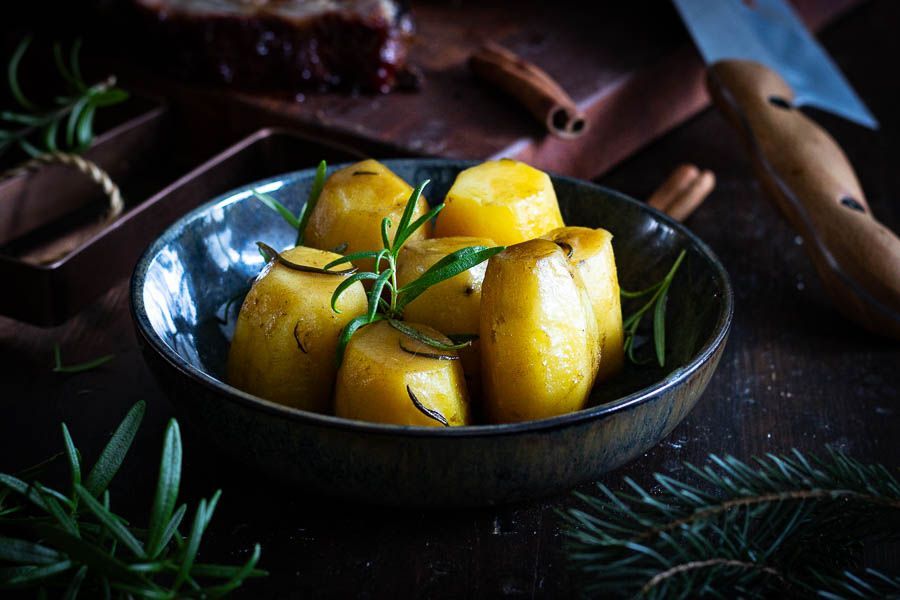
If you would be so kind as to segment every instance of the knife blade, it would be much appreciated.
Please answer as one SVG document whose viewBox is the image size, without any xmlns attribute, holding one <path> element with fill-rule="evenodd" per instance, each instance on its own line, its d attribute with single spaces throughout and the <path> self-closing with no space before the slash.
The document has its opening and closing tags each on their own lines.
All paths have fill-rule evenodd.
<svg viewBox="0 0 900 600">
<path fill-rule="evenodd" d="M 805 27 L 793 8 L 781 0 L 673 0 L 707 65 L 727 59 L 751 60 L 764 65 L 780 74 L 794 90 L 794 104 L 800 106 L 813 106 L 833 113 L 870 128 L 877 129 L 877 121 L 849 84 L 831 59 Z"/>
<path fill-rule="evenodd" d="M 836 308 L 871 332 L 900 339 L 900 239 L 874 218 L 850 163 L 832 136 L 796 108 L 802 104 L 817 106 L 873 128 L 877 122 L 790 7 L 781 0 L 673 0 L 707 64 L 707 85 L 714 103 L 743 138 L 760 181 L 787 220 L 806 242 L 805 247 Z"/>
</svg>

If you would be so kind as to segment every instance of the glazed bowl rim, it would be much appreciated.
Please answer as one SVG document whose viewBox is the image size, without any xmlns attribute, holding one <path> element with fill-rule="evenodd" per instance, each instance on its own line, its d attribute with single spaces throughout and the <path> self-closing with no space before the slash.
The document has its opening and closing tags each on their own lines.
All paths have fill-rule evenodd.
<svg viewBox="0 0 900 600">
<path fill-rule="evenodd" d="M 589 181 L 548 172 L 552 179 L 591 189 L 636 207 L 680 233 L 708 260 L 722 286 L 722 305 L 712 334 L 687 364 L 671 371 L 662 380 L 620 398 L 574 412 L 549 418 L 515 423 L 440 427 L 411 426 L 377 423 L 343 418 L 281 405 L 255 396 L 232 386 L 187 362 L 159 336 L 149 323 L 144 305 L 143 292 L 149 265 L 169 239 L 195 219 L 215 206 L 247 199 L 248 190 L 287 180 L 296 180 L 315 173 L 314 167 L 284 173 L 235 188 L 208 201 L 178 218 L 148 246 L 137 263 L 130 282 L 130 303 L 131 315 L 141 339 L 162 359 L 182 375 L 231 401 L 296 422 L 362 433 L 419 437 L 492 437 L 524 433 L 535 433 L 568 427 L 621 412 L 648 401 L 686 381 L 711 358 L 726 341 L 732 322 L 734 306 L 733 290 L 726 270 L 709 247 L 685 226 L 659 211 L 622 193 Z M 475 161 L 431 158 L 380 159 L 390 169 L 392 164 L 414 162 L 430 163 L 443 167 L 464 169 L 479 163 Z M 353 164 L 348 162 L 331 166 L 329 171 Z"/>
</svg>

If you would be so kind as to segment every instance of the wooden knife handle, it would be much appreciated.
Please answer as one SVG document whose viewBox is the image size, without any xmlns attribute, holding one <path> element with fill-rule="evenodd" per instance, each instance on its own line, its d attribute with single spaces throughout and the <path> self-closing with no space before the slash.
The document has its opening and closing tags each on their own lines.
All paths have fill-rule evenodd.
<svg viewBox="0 0 900 600">
<path fill-rule="evenodd" d="M 707 83 L 714 102 L 741 134 L 751 154 L 758 177 L 794 229 L 802 236 L 817 271 L 840 312 L 874 333 L 900 339 L 900 239 L 873 217 L 852 166 L 833 138 L 793 106 L 794 92 L 777 73 L 758 63 L 738 60 L 724 60 L 709 66 Z"/>
</svg>

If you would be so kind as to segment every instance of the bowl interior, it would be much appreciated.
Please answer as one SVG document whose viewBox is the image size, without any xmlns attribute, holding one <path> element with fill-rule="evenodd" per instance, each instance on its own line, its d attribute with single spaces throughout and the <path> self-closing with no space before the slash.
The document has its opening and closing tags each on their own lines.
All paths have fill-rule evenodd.
<svg viewBox="0 0 900 600">
<path fill-rule="evenodd" d="M 264 262 L 255 243 L 261 240 L 278 249 L 293 245 L 294 231 L 276 214 L 251 196 L 251 188 L 271 194 L 296 214 L 305 201 L 313 179 L 313 171 L 307 170 L 281 176 L 242 188 L 214 200 L 181 218 L 150 247 L 136 269 L 133 285 L 135 316 L 143 334 L 183 370 L 221 386 L 226 392 L 235 390 L 223 383 L 230 337 L 242 299 Z M 599 186 L 566 177 L 552 178 L 566 224 L 605 228 L 612 232 L 620 285 L 627 290 L 642 289 L 662 279 L 683 248 L 688 253 L 669 290 L 666 325 L 666 365 L 660 368 L 655 359 L 643 365 L 627 364 L 623 372 L 611 382 L 595 386 L 591 396 L 591 406 L 606 405 L 671 379 L 695 360 L 725 332 L 731 309 L 727 277 L 710 250 L 684 228 L 645 205 Z M 431 204 L 444 198 L 457 173 L 471 163 L 456 161 L 419 159 L 383 161 L 396 173 L 410 183 L 432 180 L 425 193 Z M 645 340 L 647 345 L 638 353 L 649 358 L 652 354 L 652 340 Z M 627 316 L 641 301 L 631 301 L 622 306 Z M 653 315 L 648 313 L 644 320 L 649 326 Z"/>
</svg>

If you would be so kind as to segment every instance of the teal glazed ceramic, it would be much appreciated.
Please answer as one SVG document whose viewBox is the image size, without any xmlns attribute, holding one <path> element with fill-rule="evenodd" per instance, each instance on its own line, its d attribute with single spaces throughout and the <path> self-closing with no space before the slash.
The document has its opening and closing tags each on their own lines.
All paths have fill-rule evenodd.
<svg viewBox="0 0 900 600">
<path fill-rule="evenodd" d="M 402 427 L 349 420 L 280 406 L 227 385 L 224 378 L 229 339 L 242 294 L 264 263 L 255 245 L 259 239 L 274 247 L 291 246 L 295 234 L 278 216 L 251 196 L 251 187 L 267 191 L 296 213 L 303 204 L 313 179 L 312 169 L 258 182 L 215 199 L 181 218 L 150 246 L 138 264 L 132 280 L 132 313 L 148 363 L 176 406 L 182 422 L 223 453 L 281 481 L 301 486 L 307 492 L 401 506 L 472 506 L 512 502 L 559 493 L 635 459 L 666 436 L 694 407 L 719 362 L 732 320 L 733 297 L 726 272 L 708 247 L 681 225 L 644 204 L 594 184 L 565 177 L 552 177 L 566 224 L 606 228 L 612 232 L 621 286 L 640 290 L 662 278 L 683 248 L 688 254 L 672 284 L 668 302 L 666 367 L 629 365 L 615 381 L 595 386 L 589 408 L 567 415 L 527 423 L 446 428 Z M 458 172 L 473 163 L 434 159 L 386 160 L 386 165 L 409 183 L 432 180 L 425 193 L 432 203 L 443 198 Z"/>
</svg>

